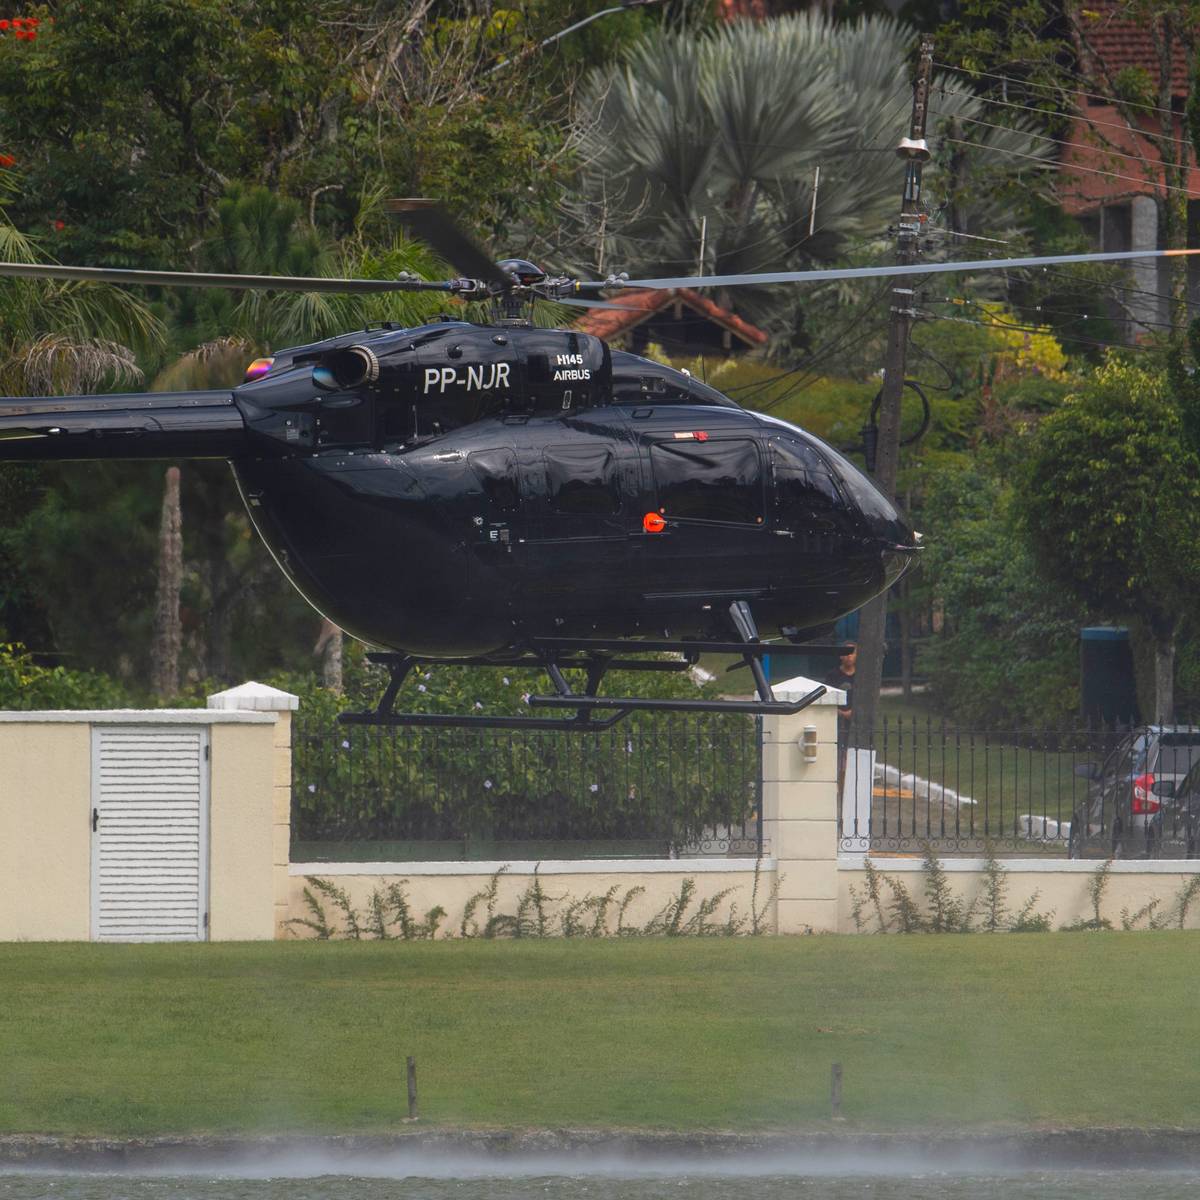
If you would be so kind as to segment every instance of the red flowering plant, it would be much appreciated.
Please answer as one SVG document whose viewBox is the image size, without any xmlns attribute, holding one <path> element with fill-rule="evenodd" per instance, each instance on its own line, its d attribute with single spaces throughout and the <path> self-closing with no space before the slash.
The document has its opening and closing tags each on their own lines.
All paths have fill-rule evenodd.
<svg viewBox="0 0 1200 1200">
<path fill-rule="evenodd" d="M 40 18 L 36 16 L 0 18 L 0 37 L 11 37 L 18 41 L 31 42 L 37 39 L 41 22 Z"/>
</svg>

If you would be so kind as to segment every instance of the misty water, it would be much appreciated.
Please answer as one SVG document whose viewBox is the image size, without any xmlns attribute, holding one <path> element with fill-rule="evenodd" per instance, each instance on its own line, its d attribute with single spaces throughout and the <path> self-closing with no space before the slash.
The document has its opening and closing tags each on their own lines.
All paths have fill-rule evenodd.
<svg viewBox="0 0 1200 1200">
<path fill-rule="evenodd" d="M 687 1162 L 608 1160 L 583 1163 L 563 1159 L 475 1160 L 444 1156 L 363 1159 L 355 1162 L 316 1159 L 131 1170 L 70 1172 L 0 1167 L 0 1200 L 536 1200 L 664 1200 L 683 1197 L 699 1200 L 1006 1200 L 1120 1200 L 1194 1198 L 1200 1188 L 1200 1169 L 1091 1170 L 1080 1168 L 1009 1168 L 980 1162 L 950 1168 L 892 1161 L 805 1156 Z"/>
</svg>

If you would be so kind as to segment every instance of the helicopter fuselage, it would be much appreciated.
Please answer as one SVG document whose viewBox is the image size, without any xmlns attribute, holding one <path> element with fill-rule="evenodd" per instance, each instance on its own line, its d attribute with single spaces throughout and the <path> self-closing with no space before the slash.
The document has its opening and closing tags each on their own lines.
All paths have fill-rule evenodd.
<svg viewBox="0 0 1200 1200">
<path fill-rule="evenodd" d="M 448 660 L 503 656 L 539 637 L 727 637 L 729 604 L 748 600 L 761 629 L 813 630 L 858 607 L 899 577 L 916 553 L 916 538 L 888 501 L 838 452 L 794 425 L 745 410 L 688 374 L 615 350 L 585 333 L 447 322 L 421 328 L 368 330 L 279 353 L 260 376 L 226 392 L 0 402 L 0 458 L 227 457 L 257 530 L 288 577 L 313 606 L 350 634 L 381 647 Z"/>
</svg>

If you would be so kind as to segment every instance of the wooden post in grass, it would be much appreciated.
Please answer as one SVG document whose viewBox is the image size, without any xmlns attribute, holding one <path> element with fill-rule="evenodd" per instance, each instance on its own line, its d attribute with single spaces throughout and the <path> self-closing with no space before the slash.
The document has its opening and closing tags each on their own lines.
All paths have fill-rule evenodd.
<svg viewBox="0 0 1200 1200">
<path fill-rule="evenodd" d="M 842 1084 L 843 1074 L 842 1063 L 833 1063 L 831 1071 L 831 1116 L 833 1120 L 841 1120 Z"/>
<path fill-rule="evenodd" d="M 408 1120 L 418 1120 L 418 1110 L 415 1060 L 414 1056 L 407 1056 L 407 1063 Z"/>
</svg>

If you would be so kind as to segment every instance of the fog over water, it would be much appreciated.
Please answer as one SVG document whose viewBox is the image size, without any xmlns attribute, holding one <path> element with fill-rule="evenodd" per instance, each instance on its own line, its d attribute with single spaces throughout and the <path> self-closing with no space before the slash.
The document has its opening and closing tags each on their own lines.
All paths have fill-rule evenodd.
<svg viewBox="0 0 1200 1200">
<path fill-rule="evenodd" d="M 174 1163 L 162 1167 L 73 1172 L 0 1166 L 0 1200 L 547 1200 L 662 1200 L 686 1197 L 701 1200 L 1015 1200 L 1183 1200 L 1200 1194 L 1200 1169 L 1093 1170 L 1074 1168 L 1006 1169 L 984 1161 L 952 1167 L 924 1165 L 916 1158 L 800 1154 L 697 1160 L 540 1157 L 488 1158 L 446 1154 L 329 1155 L 305 1153 L 233 1161 Z"/>
</svg>

